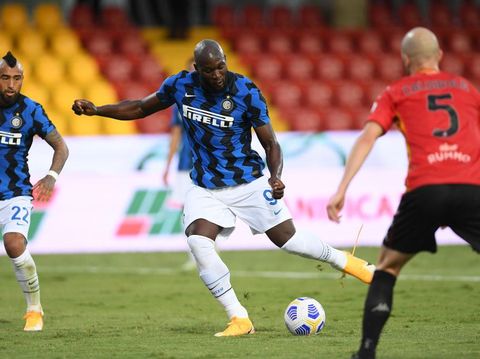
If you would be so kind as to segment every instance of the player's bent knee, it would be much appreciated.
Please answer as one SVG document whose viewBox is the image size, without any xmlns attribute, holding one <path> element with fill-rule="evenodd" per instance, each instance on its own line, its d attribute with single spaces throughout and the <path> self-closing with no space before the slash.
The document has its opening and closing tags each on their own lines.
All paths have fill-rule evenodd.
<svg viewBox="0 0 480 359">
<path fill-rule="evenodd" d="M 4 234 L 4 246 L 7 253 L 9 257 L 14 258 L 19 256 L 25 251 L 26 247 L 26 238 L 21 233 L 13 232 L 9 232 Z"/>
</svg>

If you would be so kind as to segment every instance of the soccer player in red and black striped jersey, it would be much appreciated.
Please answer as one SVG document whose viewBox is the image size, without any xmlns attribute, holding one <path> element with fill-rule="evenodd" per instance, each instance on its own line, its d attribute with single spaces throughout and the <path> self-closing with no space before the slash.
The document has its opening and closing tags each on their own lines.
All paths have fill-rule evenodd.
<svg viewBox="0 0 480 359">
<path fill-rule="evenodd" d="M 386 88 L 373 105 L 367 123 L 349 155 L 343 177 L 336 192 L 331 198 L 327 207 L 329 218 L 337 223 L 349 184 L 364 162 L 376 140 L 396 124 L 405 137 L 409 159 L 409 166 L 406 181 L 407 190 L 402 198 L 392 223 L 383 242 L 376 271 L 365 302 L 362 338 L 360 348 L 353 358 L 375 358 L 375 352 L 381 331 L 391 313 L 394 284 L 403 266 L 416 254 L 421 251 L 437 252 L 435 233 L 439 227 L 448 226 L 473 247 L 475 251 L 480 252 L 480 93 L 467 80 L 459 76 L 440 71 L 439 63 L 443 55 L 436 37 L 429 29 L 418 27 L 408 32 L 402 40 L 401 53 L 403 63 L 408 75 Z"/>
</svg>

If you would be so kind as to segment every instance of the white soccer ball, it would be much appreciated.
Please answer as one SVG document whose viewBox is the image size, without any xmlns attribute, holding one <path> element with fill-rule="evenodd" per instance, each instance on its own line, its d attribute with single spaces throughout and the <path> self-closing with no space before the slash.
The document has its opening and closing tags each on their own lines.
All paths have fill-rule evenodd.
<svg viewBox="0 0 480 359">
<path fill-rule="evenodd" d="M 325 324 L 326 318 L 325 312 L 321 304 L 313 298 L 305 297 L 299 297 L 291 302 L 287 307 L 284 316 L 286 326 L 293 335 L 300 335 L 304 336 L 309 335 L 316 335 L 322 330 Z"/>
</svg>

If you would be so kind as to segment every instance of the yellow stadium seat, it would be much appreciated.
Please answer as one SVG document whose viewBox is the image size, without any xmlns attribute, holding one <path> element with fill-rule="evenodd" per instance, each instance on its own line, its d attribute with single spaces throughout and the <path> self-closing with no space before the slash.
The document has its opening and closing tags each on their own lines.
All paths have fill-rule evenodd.
<svg viewBox="0 0 480 359">
<path fill-rule="evenodd" d="M 105 133 L 111 135 L 127 135 L 139 133 L 138 132 L 134 121 L 121 121 L 113 120 L 105 117 L 103 125 L 104 124 Z"/>
<path fill-rule="evenodd" d="M 79 87 L 74 84 L 63 82 L 65 83 L 60 83 L 56 86 L 52 88 L 51 93 L 50 103 L 52 107 L 56 110 L 61 113 L 68 114 L 73 113 L 71 109 L 72 104 L 74 99 L 83 98 L 83 91 Z"/>
<path fill-rule="evenodd" d="M 57 111 L 53 110 L 49 108 L 46 108 L 45 110 L 48 117 L 54 124 L 56 126 L 57 130 L 62 136 L 66 136 L 71 134 L 69 128 L 69 123 L 66 115 Z"/>
<path fill-rule="evenodd" d="M 85 97 L 89 99 L 95 103 L 100 105 L 110 103 L 117 102 L 118 98 L 115 90 L 109 82 L 103 81 L 97 81 L 91 83 L 85 90 Z"/>
<path fill-rule="evenodd" d="M 91 56 L 84 54 L 72 57 L 67 64 L 67 73 L 69 78 L 72 82 L 84 87 L 88 87 L 91 83 L 100 79 L 98 64 L 96 62 Z"/>
<path fill-rule="evenodd" d="M 61 30 L 51 34 L 50 39 L 50 43 L 52 52 L 57 55 L 63 59 L 68 59 L 73 58 L 82 52 L 80 41 L 74 32 L 66 28 L 62 28 Z"/>
<path fill-rule="evenodd" d="M 72 114 L 66 117 L 69 122 L 69 127 L 71 131 L 71 135 L 93 136 L 103 134 L 103 124 L 104 118 L 96 116 L 78 116 L 72 113 Z"/>
<path fill-rule="evenodd" d="M 12 37 L 7 34 L 3 32 L 0 32 L 0 57 L 3 57 L 8 51 L 12 51 L 13 50 L 12 48 L 13 44 Z"/>
<path fill-rule="evenodd" d="M 49 88 L 52 88 L 63 81 L 65 81 L 64 77 L 65 75 L 65 67 L 63 62 L 57 58 L 49 54 L 45 54 L 36 59 L 33 65 L 34 65 L 34 73 L 35 77 L 39 82 L 43 84 Z"/>
<path fill-rule="evenodd" d="M 21 93 L 42 105 L 47 104 L 49 100 L 50 95 L 48 89 L 34 81 L 35 80 L 27 78 L 24 80 Z"/>
<path fill-rule="evenodd" d="M 34 22 L 37 28 L 41 31 L 45 33 L 51 33 L 55 31 L 59 28 L 63 26 L 63 17 L 60 9 L 57 4 L 51 3 L 44 3 L 36 6 L 33 16 Z"/>
<path fill-rule="evenodd" d="M 31 60 L 36 59 L 44 54 L 46 49 L 46 39 L 44 35 L 38 32 L 31 30 L 23 31 L 17 35 L 17 48 L 22 55 L 22 57 Z"/>
<path fill-rule="evenodd" d="M 24 30 L 28 25 L 29 21 L 28 16 L 27 9 L 25 5 L 18 3 L 13 3 L 9 4 L 4 4 L 0 12 L 0 22 L 4 30 L 5 30 L 9 33 L 17 33 Z"/>
</svg>

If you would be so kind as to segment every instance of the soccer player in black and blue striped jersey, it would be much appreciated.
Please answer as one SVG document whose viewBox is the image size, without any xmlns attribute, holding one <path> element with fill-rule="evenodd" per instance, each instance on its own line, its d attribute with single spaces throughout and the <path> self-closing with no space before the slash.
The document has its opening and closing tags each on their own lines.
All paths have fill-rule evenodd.
<svg viewBox="0 0 480 359">
<path fill-rule="evenodd" d="M 47 116 L 41 105 L 20 93 L 23 81 L 23 65 L 9 52 L 0 61 L 0 166 L 2 170 L 0 174 L 0 222 L 6 252 L 12 261 L 17 280 L 22 288 L 27 304 L 25 331 L 40 331 L 43 327 L 43 312 L 40 300 L 40 288 L 35 264 L 26 246 L 27 242 L 32 206 L 32 193 L 36 200 L 45 201 L 50 198 L 57 178 L 63 167 L 68 156 L 68 149 L 63 139 Z M 42 137 L 54 150 L 50 171 L 32 187 L 30 177 L 27 160 L 28 153 L 35 135 Z"/>
<path fill-rule="evenodd" d="M 274 244 L 288 252 L 329 263 L 335 268 L 350 274 L 367 283 L 371 281 L 373 269 L 367 262 L 331 247 L 320 239 L 296 231 L 289 211 L 282 199 L 285 187 L 281 179 L 283 164 L 281 149 L 271 126 L 266 102 L 260 91 L 251 80 L 244 76 L 228 71 L 224 53 L 220 45 L 214 40 L 201 40 L 194 49 L 195 72 L 182 71 L 166 79 L 157 92 L 139 100 L 130 100 L 98 107 L 88 100 L 75 100 L 72 109 L 78 115 L 98 115 L 121 120 L 131 120 L 141 118 L 175 104 L 182 115 L 182 122 L 192 152 L 193 166 L 190 176 L 193 183 L 187 193 L 184 211 L 184 222 L 187 241 L 196 261 L 200 277 L 212 294 L 224 308 L 230 320 L 227 328 L 215 336 L 234 336 L 254 333 L 254 328 L 246 310 L 240 303 L 230 283 L 230 272 L 215 250 L 214 241 L 219 237 L 227 237 L 234 229 L 236 216 L 249 225 L 253 233 L 265 233 Z M 265 165 L 258 153 L 251 148 L 252 127 L 265 151 L 269 177 L 263 174 Z"/>
</svg>

